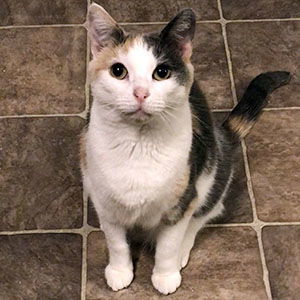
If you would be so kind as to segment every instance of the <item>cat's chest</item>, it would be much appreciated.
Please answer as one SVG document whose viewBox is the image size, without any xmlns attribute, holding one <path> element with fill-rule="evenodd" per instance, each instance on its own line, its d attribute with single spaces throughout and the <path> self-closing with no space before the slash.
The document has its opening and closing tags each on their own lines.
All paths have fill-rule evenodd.
<svg viewBox="0 0 300 300">
<path fill-rule="evenodd" d="M 171 201 L 174 196 L 174 190 L 178 181 L 187 168 L 189 148 L 189 139 L 166 145 L 159 145 L 146 141 L 123 141 L 125 140 L 116 141 L 114 146 L 103 143 L 100 148 L 90 148 L 91 152 L 89 156 L 91 169 L 93 170 L 94 180 L 98 180 L 100 185 L 105 185 L 105 187 L 114 198 L 126 205 L 133 207 L 160 200 Z"/>
</svg>

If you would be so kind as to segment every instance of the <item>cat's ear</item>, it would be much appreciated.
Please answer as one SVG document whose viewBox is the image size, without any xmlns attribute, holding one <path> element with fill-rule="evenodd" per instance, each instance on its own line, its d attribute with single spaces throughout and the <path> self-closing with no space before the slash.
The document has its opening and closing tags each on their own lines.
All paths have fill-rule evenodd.
<svg viewBox="0 0 300 300">
<path fill-rule="evenodd" d="M 161 31 L 160 35 L 161 41 L 169 46 L 173 47 L 175 46 L 184 60 L 189 60 L 191 56 L 192 52 L 192 40 L 194 36 L 196 20 L 195 12 L 191 9 L 184 9 L 167 24 L 165 28 Z"/>
<path fill-rule="evenodd" d="M 114 19 L 99 5 L 94 3 L 89 6 L 87 15 L 87 19 L 85 23 L 85 27 L 87 28 L 91 43 L 91 50 L 94 57 L 105 47 L 112 45 L 116 45 L 120 43 L 124 40 L 124 33 L 122 29 L 118 25 Z"/>
</svg>

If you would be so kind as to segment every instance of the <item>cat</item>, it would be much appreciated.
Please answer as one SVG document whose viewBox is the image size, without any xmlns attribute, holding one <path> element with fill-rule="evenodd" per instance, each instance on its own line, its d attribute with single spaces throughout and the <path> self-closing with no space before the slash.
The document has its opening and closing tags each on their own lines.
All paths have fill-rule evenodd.
<svg viewBox="0 0 300 300">
<path fill-rule="evenodd" d="M 91 44 L 92 59 L 89 65 L 89 78 L 94 99 L 91 111 L 89 124 L 82 133 L 81 144 L 81 163 L 84 191 L 90 197 L 97 212 L 109 251 L 109 263 L 104 271 L 108 286 L 115 291 L 128 287 L 132 281 L 134 276 L 130 248 L 126 236 L 128 231 L 133 228 L 141 228 L 154 234 L 155 242 L 155 263 L 151 279 L 154 287 L 162 294 L 174 293 L 181 283 L 180 271 L 187 265 L 197 232 L 209 221 L 221 215 L 224 210 L 223 201 L 228 191 L 234 175 L 237 148 L 241 137 L 245 137 L 267 103 L 267 95 L 280 86 L 288 83 L 290 76 L 289 72 L 280 71 L 264 73 L 255 78 L 250 84 L 241 100 L 221 125 L 216 126 L 203 95 L 194 79 L 194 69 L 191 63 L 192 44 L 195 28 L 195 13 L 190 9 L 183 10 L 159 32 L 133 35 L 125 32 L 101 6 L 94 4 L 89 6 L 86 24 Z"/>
</svg>

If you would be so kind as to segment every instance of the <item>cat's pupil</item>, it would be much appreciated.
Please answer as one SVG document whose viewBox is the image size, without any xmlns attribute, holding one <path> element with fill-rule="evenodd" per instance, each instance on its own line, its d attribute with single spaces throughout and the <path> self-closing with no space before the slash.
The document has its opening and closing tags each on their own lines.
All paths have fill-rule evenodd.
<svg viewBox="0 0 300 300">
<path fill-rule="evenodd" d="M 168 66 L 162 65 L 158 65 L 153 74 L 153 77 L 154 79 L 159 81 L 167 79 L 170 77 L 171 72 Z"/>
<path fill-rule="evenodd" d="M 112 66 L 112 71 L 115 76 L 118 77 L 122 76 L 125 68 L 124 65 L 121 64 L 121 63 L 117 63 Z"/>
<path fill-rule="evenodd" d="M 157 73 L 159 77 L 164 78 L 168 75 L 169 71 L 168 68 L 164 67 L 160 67 L 157 69 Z"/>
</svg>

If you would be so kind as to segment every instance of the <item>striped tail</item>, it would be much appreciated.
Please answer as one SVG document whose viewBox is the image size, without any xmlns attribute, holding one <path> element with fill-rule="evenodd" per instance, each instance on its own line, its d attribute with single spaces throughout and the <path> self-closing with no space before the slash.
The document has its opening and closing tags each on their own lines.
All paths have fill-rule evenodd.
<svg viewBox="0 0 300 300">
<path fill-rule="evenodd" d="M 228 129 L 232 132 L 237 136 L 241 138 L 246 136 L 260 115 L 263 108 L 268 104 L 267 96 L 274 90 L 281 86 L 285 85 L 290 81 L 291 77 L 290 72 L 280 71 L 272 72 L 263 73 L 254 78 L 249 85 L 245 93 L 242 98 L 239 102 L 234 108 L 231 112 L 226 120 L 224 121 L 223 126 Z"/>
</svg>

